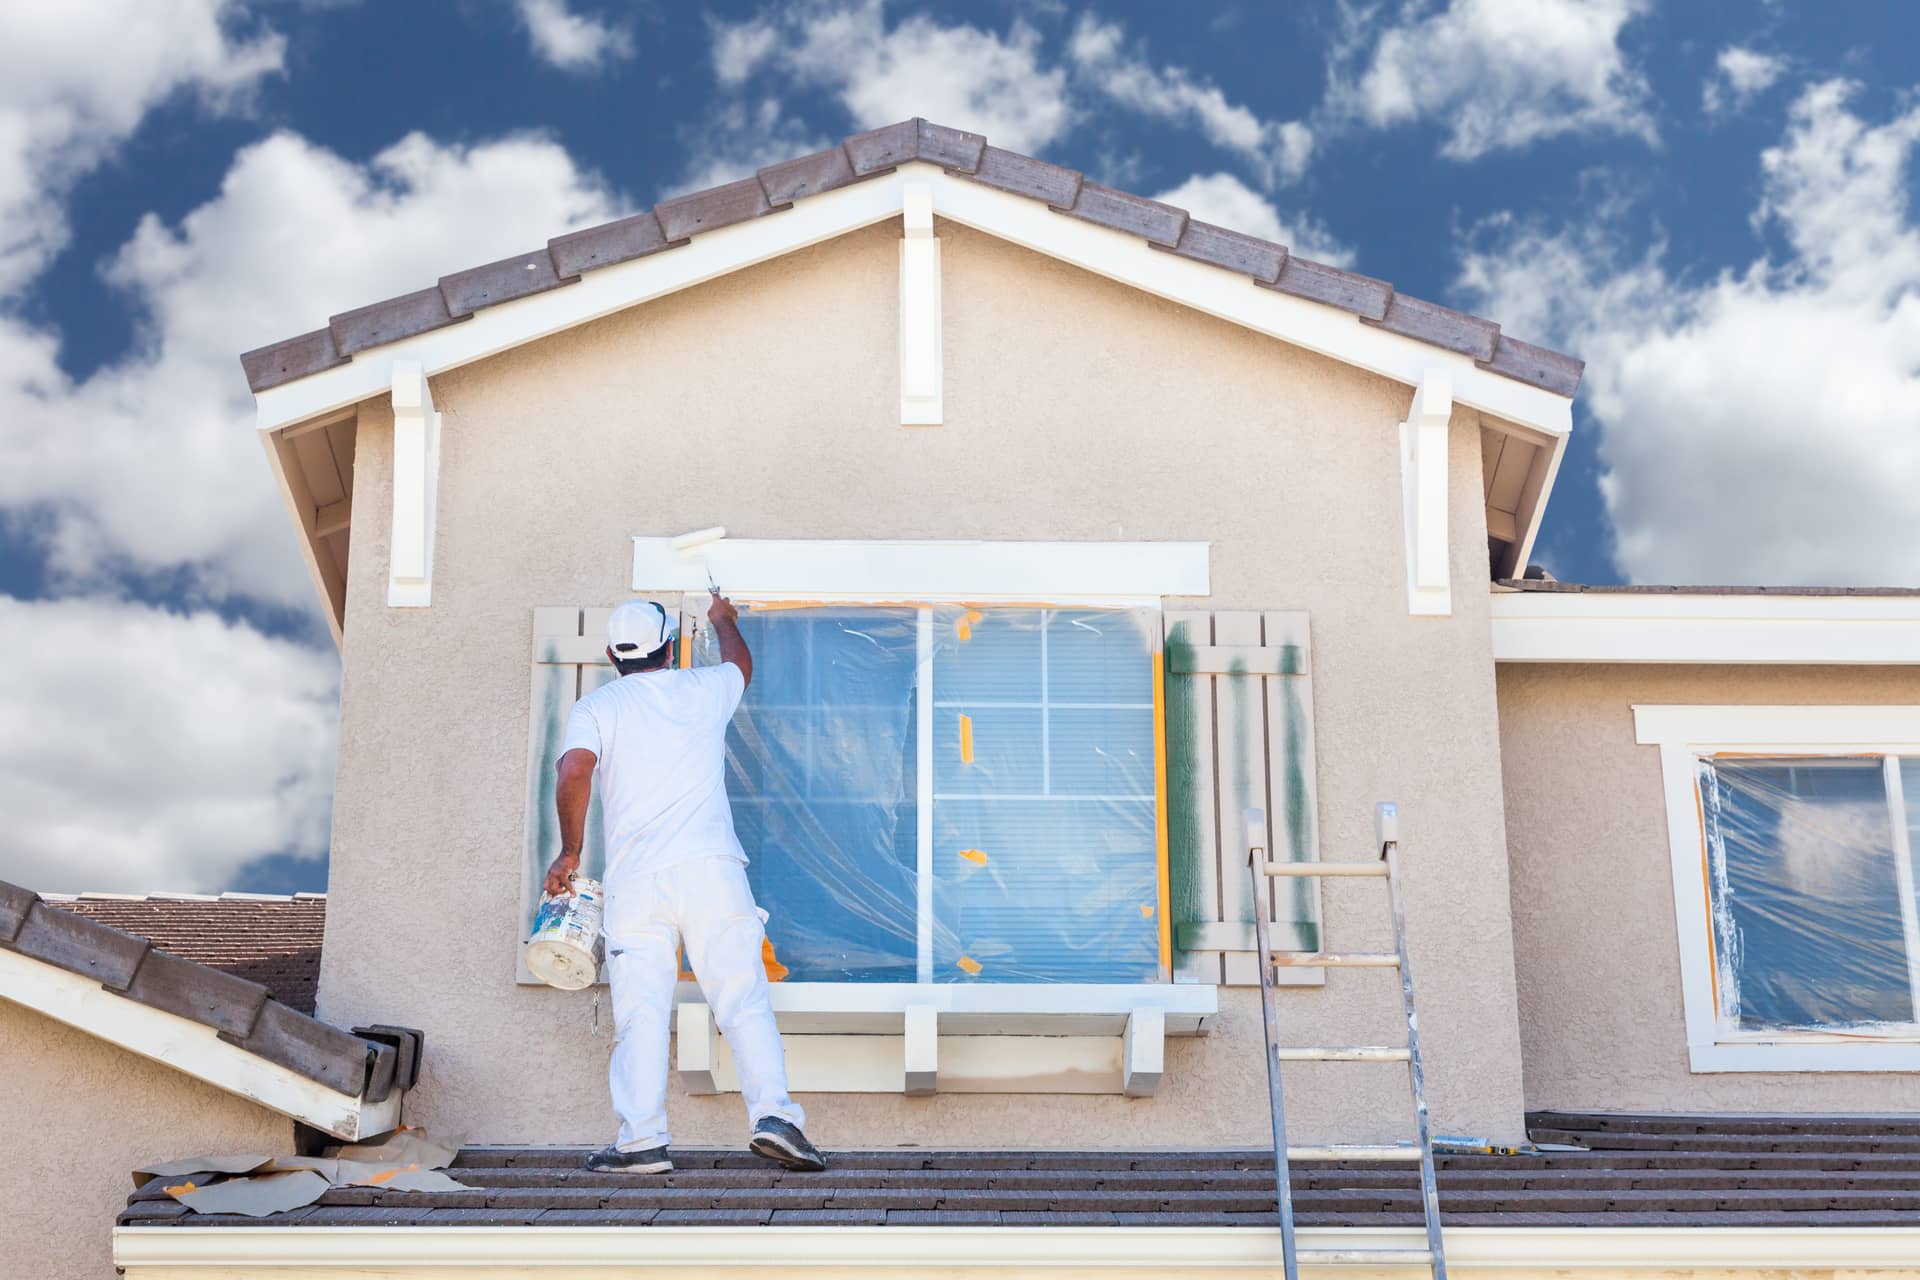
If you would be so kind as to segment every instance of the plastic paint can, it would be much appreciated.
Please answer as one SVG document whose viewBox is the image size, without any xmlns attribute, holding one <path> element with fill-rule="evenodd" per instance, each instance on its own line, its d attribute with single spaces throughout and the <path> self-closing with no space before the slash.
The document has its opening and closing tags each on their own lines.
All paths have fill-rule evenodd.
<svg viewBox="0 0 1920 1280">
<path fill-rule="evenodd" d="M 603 894 L 600 882 L 577 875 L 573 880 L 571 895 L 548 898 L 542 903 L 523 954 L 527 968 L 538 980 L 561 990 L 581 990 L 593 984 L 597 977 L 602 941 Z"/>
</svg>

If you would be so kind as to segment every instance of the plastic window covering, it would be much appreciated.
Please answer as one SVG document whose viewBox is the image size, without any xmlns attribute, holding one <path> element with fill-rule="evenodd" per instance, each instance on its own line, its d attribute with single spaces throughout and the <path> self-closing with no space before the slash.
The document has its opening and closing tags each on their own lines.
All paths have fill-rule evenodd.
<svg viewBox="0 0 1920 1280">
<path fill-rule="evenodd" d="M 1902 796 L 1920 796 L 1920 762 L 1859 756 L 1790 758 L 1703 757 L 1698 766 L 1720 1023 L 1732 1031 L 1873 1031 L 1877 1028 L 1909 1028 L 1916 1020 L 1916 912 L 1908 824 L 1902 815 Z"/>
<path fill-rule="evenodd" d="M 1150 612 L 952 606 L 747 608 L 740 617 L 756 670 L 728 737 L 728 786 L 757 901 L 771 916 L 767 929 L 778 959 L 794 981 L 1126 982 L 1158 980 L 1159 951 L 1153 675 L 1157 616 Z M 719 660 L 711 634 L 700 630 L 692 659 L 703 666 Z"/>
</svg>

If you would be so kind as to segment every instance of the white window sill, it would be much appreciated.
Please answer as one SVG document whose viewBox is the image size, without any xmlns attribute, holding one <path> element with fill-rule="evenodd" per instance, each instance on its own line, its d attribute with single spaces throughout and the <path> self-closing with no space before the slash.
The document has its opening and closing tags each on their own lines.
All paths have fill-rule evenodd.
<svg viewBox="0 0 1920 1280">
<path fill-rule="evenodd" d="M 773 983 L 771 997 L 785 1043 L 790 1086 L 796 1092 L 931 1094 L 937 1092 L 1154 1094 L 1163 1075 L 1165 1036 L 1202 1034 L 1218 1003 L 1215 987 L 1189 984 L 943 984 Z M 730 1055 L 695 984 L 681 983 L 676 993 L 676 1068 L 687 1089 L 698 1094 L 738 1090 Z"/>
<path fill-rule="evenodd" d="M 1858 1037 L 1807 1035 L 1775 1038 L 1745 1037 L 1689 1046 L 1690 1071 L 1696 1074 L 1750 1072 L 1920 1072 L 1920 1039 L 1867 1039 Z"/>
<path fill-rule="evenodd" d="M 953 983 L 946 984 L 777 982 L 769 986 L 780 1030 L 794 1033 L 903 1034 L 908 1007 L 929 1007 L 937 1013 L 940 1033 L 971 1035 L 1121 1035 L 1135 1009 L 1154 1008 L 1163 1011 L 1167 1035 L 1201 1035 L 1218 1008 L 1216 987 L 1201 984 Z M 680 982 L 676 991 L 675 1004 L 702 1000 L 696 983 Z"/>
</svg>

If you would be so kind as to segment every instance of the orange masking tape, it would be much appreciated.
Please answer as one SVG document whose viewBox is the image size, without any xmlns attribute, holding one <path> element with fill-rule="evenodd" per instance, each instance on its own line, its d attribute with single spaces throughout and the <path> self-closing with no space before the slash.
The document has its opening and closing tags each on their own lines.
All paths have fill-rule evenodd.
<svg viewBox="0 0 1920 1280">
<path fill-rule="evenodd" d="M 978 962 L 967 956 L 963 955 L 956 961 L 957 966 L 970 975 L 978 975 L 982 970 L 983 966 Z"/>
<path fill-rule="evenodd" d="M 984 852 L 976 849 L 963 849 L 958 851 L 958 856 L 980 865 L 985 865 L 988 860 Z"/>
<path fill-rule="evenodd" d="M 964 763 L 974 763 L 973 723 L 970 716 L 961 713 L 958 717 L 959 729 L 959 746 L 961 758 Z"/>
</svg>

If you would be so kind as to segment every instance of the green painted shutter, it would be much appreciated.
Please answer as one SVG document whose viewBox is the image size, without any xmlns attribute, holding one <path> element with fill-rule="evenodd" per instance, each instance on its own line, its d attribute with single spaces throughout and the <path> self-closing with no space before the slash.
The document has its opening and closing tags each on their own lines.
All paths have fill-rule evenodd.
<svg viewBox="0 0 1920 1280">
<path fill-rule="evenodd" d="M 1275 926 L 1274 944 L 1281 949 L 1315 950 L 1320 946 L 1318 885 L 1312 880 L 1267 881 L 1256 889 L 1249 874 L 1244 810 L 1263 808 L 1269 822 L 1258 838 L 1275 859 L 1303 861 L 1318 857 L 1308 616 L 1300 612 L 1173 612 L 1166 614 L 1169 858 L 1177 981 L 1257 984 L 1253 923 L 1256 904 Z M 1281 970 L 1281 980 L 1313 985 L 1324 980 L 1319 970 Z"/>
</svg>

